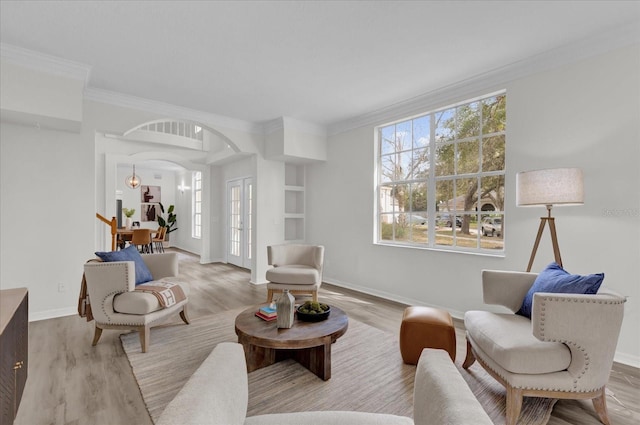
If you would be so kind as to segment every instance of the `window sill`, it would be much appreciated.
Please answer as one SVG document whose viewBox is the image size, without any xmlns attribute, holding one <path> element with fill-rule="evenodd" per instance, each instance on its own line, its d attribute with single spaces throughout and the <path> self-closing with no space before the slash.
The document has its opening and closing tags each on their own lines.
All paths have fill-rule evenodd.
<svg viewBox="0 0 640 425">
<path fill-rule="evenodd" d="M 504 249 L 498 252 L 488 251 L 490 250 L 482 251 L 474 251 L 468 250 L 454 249 L 443 247 L 436 247 L 420 246 L 388 242 L 374 242 L 374 245 L 397 248 L 404 248 L 431 251 L 444 252 L 456 254 L 464 254 L 498 258 L 502 258 L 506 257 Z"/>
</svg>

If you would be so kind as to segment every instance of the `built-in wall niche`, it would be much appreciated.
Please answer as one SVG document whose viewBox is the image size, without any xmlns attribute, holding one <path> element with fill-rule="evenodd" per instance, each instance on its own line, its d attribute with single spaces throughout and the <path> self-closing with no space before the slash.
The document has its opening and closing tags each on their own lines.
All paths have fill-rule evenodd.
<svg viewBox="0 0 640 425">
<path fill-rule="evenodd" d="M 290 188 L 285 190 L 285 214 L 295 215 L 296 214 L 304 214 L 304 188 L 299 188 L 297 187 L 292 189 Z"/>
<path fill-rule="evenodd" d="M 291 242 L 300 242 L 304 241 L 304 218 L 299 218 L 285 217 L 284 225 L 285 235 L 284 240 Z"/>
<path fill-rule="evenodd" d="M 299 187 L 304 188 L 305 182 L 305 169 L 304 165 L 290 164 L 285 164 L 285 185 L 292 187 Z"/>
<path fill-rule="evenodd" d="M 285 184 L 284 193 L 285 203 L 284 208 L 285 212 L 284 223 L 284 229 L 285 233 L 284 238 L 287 241 L 304 241 L 305 215 L 305 170 L 304 165 L 290 164 L 285 164 Z"/>
</svg>

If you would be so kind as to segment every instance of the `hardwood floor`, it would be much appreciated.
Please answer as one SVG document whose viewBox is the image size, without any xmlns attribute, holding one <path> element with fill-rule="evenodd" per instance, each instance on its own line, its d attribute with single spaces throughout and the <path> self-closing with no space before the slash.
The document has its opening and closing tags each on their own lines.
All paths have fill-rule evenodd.
<svg viewBox="0 0 640 425">
<path fill-rule="evenodd" d="M 77 315 L 29 323 L 29 375 L 15 425 L 43 425 L 47 424 L 74 425 L 99 425 L 152 424 L 118 337 L 119 331 L 105 331 L 96 347 L 91 346 L 94 326 Z M 197 257 L 180 251 L 180 278 L 190 283 L 189 317 L 195 318 L 264 301 L 266 297 L 266 287 L 249 284 L 249 271 L 229 265 L 221 264 L 199 265 Z M 329 304 L 338 306 L 351 317 L 375 327 L 394 334 L 398 332 L 405 305 L 323 283 L 319 296 Z M 612 423 L 617 425 L 636 424 L 640 422 L 640 370 L 615 363 L 608 387 L 609 396 L 607 400 Z M 590 402 L 559 400 L 548 424 L 555 425 L 578 424 L 600 424 Z M 457 346 L 457 364 L 463 361 L 466 349 L 462 324 L 456 320 Z"/>
</svg>

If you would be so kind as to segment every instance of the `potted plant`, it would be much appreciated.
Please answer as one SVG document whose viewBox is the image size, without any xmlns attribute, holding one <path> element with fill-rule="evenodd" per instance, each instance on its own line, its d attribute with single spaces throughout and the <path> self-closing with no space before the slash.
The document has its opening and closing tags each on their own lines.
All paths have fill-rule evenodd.
<svg viewBox="0 0 640 425">
<path fill-rule="evenodd" d="M 122 212 L 125 214 L 126 218 L 125 223 L 125 228 L 130 230 L 132 222 L 131 218 L 135 213 L 135 209 L 122 208 Z"/>
<path fill-rule="evenodd" d="M 167 218 L 164 217 L 165 210 L 162 203 L 159 203 L 159 205 L 161 212 L 158 216 L 157 221 L 159 226 L 167 228 L 165 234 L 166 240 L 169 240 L 169 234 L 174 231 L 179 229 L 177 227 L 177 217 L 174 212 L 174 205 L 170 205 L 167 211 Z"/>
</svg>

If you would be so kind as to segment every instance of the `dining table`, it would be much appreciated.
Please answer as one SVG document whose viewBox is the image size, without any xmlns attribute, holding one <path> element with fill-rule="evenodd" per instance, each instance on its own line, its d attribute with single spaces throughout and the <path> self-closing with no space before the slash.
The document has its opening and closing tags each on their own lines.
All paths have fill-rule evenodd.
<svg viewBox="0 0 640 425">
<path fill-rule="evenodd" d="M 117 240 L 117 248 L 121 249 L 125 248 L 127 242 L 130 242 L 132 238 L 134 230 L 141 229 L 140 227 L 133 227 L 128 229 L 126 228 L 116 228 Z M 157 229 L 150 229 L 152 236 L 157 233 Z"/>
</svg>

